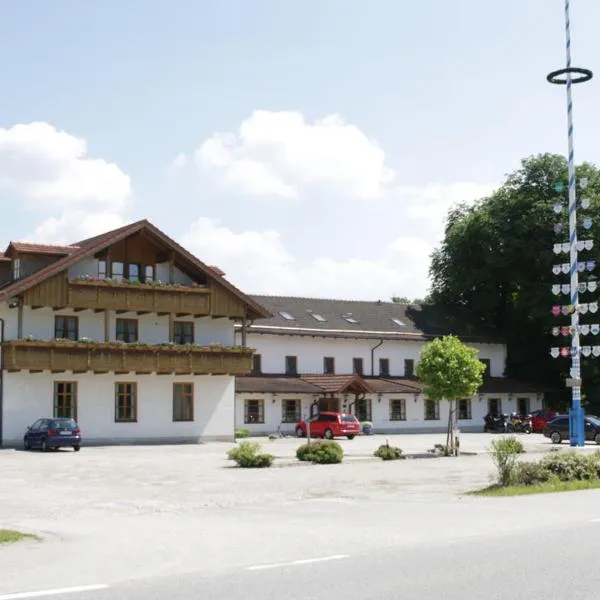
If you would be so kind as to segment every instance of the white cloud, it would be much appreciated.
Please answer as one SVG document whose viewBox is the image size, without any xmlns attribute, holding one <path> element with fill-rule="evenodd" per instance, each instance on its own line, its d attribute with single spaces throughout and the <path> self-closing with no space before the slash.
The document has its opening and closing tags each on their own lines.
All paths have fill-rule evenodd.
<svg viewBox="0 0 600 600">
<path fill-rule="evenodd" d="M 59 213 L 48 218 L 35 229 L 34 238 L 46 242 L 63 242 L 80 236 L 91 235 L 105 231 L 106 224 L 122 223 L 121 219 L 132 191 L 130 179 L 116 164 L 88 156 L 86 141 L 62 131 L 45 122 L 33 122 L 28 124 L 17 124 L 10 128 L 0 128 L 0 191 L 23 200 L 30 210 L 41 213 Z"/>
<path fill-rule="evenodd" d="M 201 144 L 194 154 L 194 163 L 205 171 L 213 173 L 219 185 L 242 194 L 258 196 L 277 196 L 285 198 L 297 198 L 304 194 L 322 190 L 332 197 L 371 199 L 385 195 L 394 177 L 394 171 L 387 165 L 384 151 L 356 125 L 346 123 L 340 116 L 334 114 L 308 124 L 300 113 L 291 111 L 274 112 L 257 110 L 241 124 L 238 133 L 216 133 Z M 176 164 L 183 165 L 181 154 L 175 160 Z"/>
<path fill-rule="evenodd" d="M 303 261 L 291 255 L 286 248 L 279 233 L 269 230 L 235 232 L 216 221 L 206 218 L 199 218 L 182 238 L 182 244 L 196 254 L 200 259 L 225 271 L 229 280 L 244 290 L 253 293 L 360 299 L 372 299 L 376 297 L 385 300 L 395 294 L 414 297 L 424 295 L 428 289 L 427 275 L 430 245 L 418 237 L 399 237 L 383 248 L 380 258 L 371 260 L 355 256 L 342 261 L 324 257 L 309 261 Z"/>
</svg>

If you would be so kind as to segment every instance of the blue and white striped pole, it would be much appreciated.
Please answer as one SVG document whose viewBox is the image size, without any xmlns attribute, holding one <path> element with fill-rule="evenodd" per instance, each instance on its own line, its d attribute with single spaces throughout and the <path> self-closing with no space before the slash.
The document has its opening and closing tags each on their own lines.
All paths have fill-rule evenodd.
<svg viewBox="0 0 600 600">
<path fill-rule="evenodd" d="M 573 128 L 572 78 L 570 23 L 569 9 L 570 5 L 569 0 L 565 0 L 566 65 L 567 69 L 566 78 L 567 111 L 568 125 L 568 204 L 569 226 L 570 256 L 570 283 L 571 303 L 573 310 L 571 317 L 571 354 L 572 366 L 570 375 L 574 383 L 572 390 L 572 405 L 570 413 L 570 446 L 583 446 L 585 442 L 583 413 L 581 405 L 581 367 L 580 362 L 578 269 L 577 228 L 577 209 L 576 178 L 574 158 Z"/>
</svg>

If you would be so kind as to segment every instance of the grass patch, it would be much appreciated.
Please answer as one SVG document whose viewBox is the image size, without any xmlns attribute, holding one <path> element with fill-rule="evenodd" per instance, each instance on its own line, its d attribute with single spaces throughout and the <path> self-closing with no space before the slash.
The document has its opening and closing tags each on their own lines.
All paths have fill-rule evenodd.
<svg viewBox="0 0 600 600">
<path fill-rule="evenodd" d="M 470 492 L 466 495 L 494 497 L 516 496 L 536 494 L 574 491 L 596 489 L 600 489 L 600 479 L 592 479 L 590 480 L 584 480 L 564 481 L 556 480 L 548 481 L 531 485 L 513 485 L 506 486 L 494 485 L 483 489 Z"/>
<path fill-rule="evenodd" d="M 18 531 L 4 529 L 0 529 L 0 544 L 6 544 L 13 543 L 26 540 L 36 540 L 40 538 L 32 534 L 23 533 Z"/>
</svg>

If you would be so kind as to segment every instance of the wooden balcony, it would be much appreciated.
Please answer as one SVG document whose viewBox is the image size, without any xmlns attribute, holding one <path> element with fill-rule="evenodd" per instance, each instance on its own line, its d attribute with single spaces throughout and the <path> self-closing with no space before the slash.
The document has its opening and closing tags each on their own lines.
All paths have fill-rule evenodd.
<svg viewBox="0 0 600 600">
<path fill-rule="evenodd" d="M 166 286 L 147 284 L 112 283 L 103 281 L 87 280 L 69 280 L 68 285 L 68 296 L 67 305 L 81 309 L 90 309 L 103 310 L 108 309 L 120 311 L 151 312 L 162 314 L 172 313 L 199 316 L 205 316 L 211 314 L 211 295 L 210 288 L 178 285 Z"/>
<path fill-rule="evenodd" d="M 23 371 L 40 372 L 46 370 L 53 372 L 72 371 L 76 373 L 92 372 L 97 373 L 115 373 L 200 375 L 209 374 L 247 375 L 251 372 L 253 349 L 234 347 L 182 345 L 158 345 L 87 342 L 71 342 L 63 340 L 11 340 L 3 344 L 4 361 L 5 369 L 10 372 Z"/>
</svg>

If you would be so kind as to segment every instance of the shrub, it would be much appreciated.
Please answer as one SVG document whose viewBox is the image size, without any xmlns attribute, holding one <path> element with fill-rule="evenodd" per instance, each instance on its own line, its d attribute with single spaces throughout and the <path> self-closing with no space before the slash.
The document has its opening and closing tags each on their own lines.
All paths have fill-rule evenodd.
<svg viewBox="0 0 600 600">
<path fill-rule="evenodd" d="M 567 452 L 544 457 L 541 462 L 542 466 L 562 481 L 587 480 L 599 478 L 600 470 L 600 457 L 594 455 L 588 456 L 571 452 Z"/>
<path fill-rule="evenodd" d="M 272 433 L 270 434 L 269 434 L 268 438 L 270 441 L 274 441 L 274 440 L 278 439 L 278 435 L 273 433 Z"/>
<path fill-rule="evenodd" d="M 235 434 L 235 438 L 238 439 L 246 438 L 250 436 L 251 435 L 251 431 L 249 429 L 245 428 L 240 428 L 242 429 L 236 429 Z"/>
<path fill-rule="evenodd" d="M 396 460 L 400 459 L 405 458 L 402 454 L 402 450 L 400 448 L 391 446 L 387 443 L 380 445 L 378 449 L 374 452 L 374 456 L 378 457 L 385 461 L 390 460 Z"/>
<path fill-rule="evenodd" d="M 235 461 L 240 468 L 261 468 L 270 467 L 274 459 L 273 455 L 264 453 L 260 453 L 260 446 L 257 442 L 241 441 L 237 447 L 228 451 L 228 458 Z"/>
<path fill-rule="evenodd" d="M 555 475 L 540 462 L 523 462 L 516 464 L 514 472 L 514 483 L 518 485 L 533 485 L 546 482 L 556 477 Z"/>
<path fill-rule="evenodd" d="M 498 439 L 492 441 L 491 448 L 492 458 L 496 466 L 498 473 L 498 483 L 503 486 L 507 486 L 514 480 L 516 460 L 518 455 L 524 452 L 524 448 L 522 443 L 513 436 Z"/>
<path fill-rule="evenodd" d="M 438 443 L 437 442 L 432 449 L 428 450 L 429 453 L 441 456 L 453 456 L 452 446 Z"/>
<path fill-rule="evenodd" d="M 343 458 L 343 450 L 339 443 L 329 440 L 319 440 L 304 444 L 298 447 L 296 452 L 297 460 L 322 464 L 330 464 L 341 463 Z"/>
</svg>

